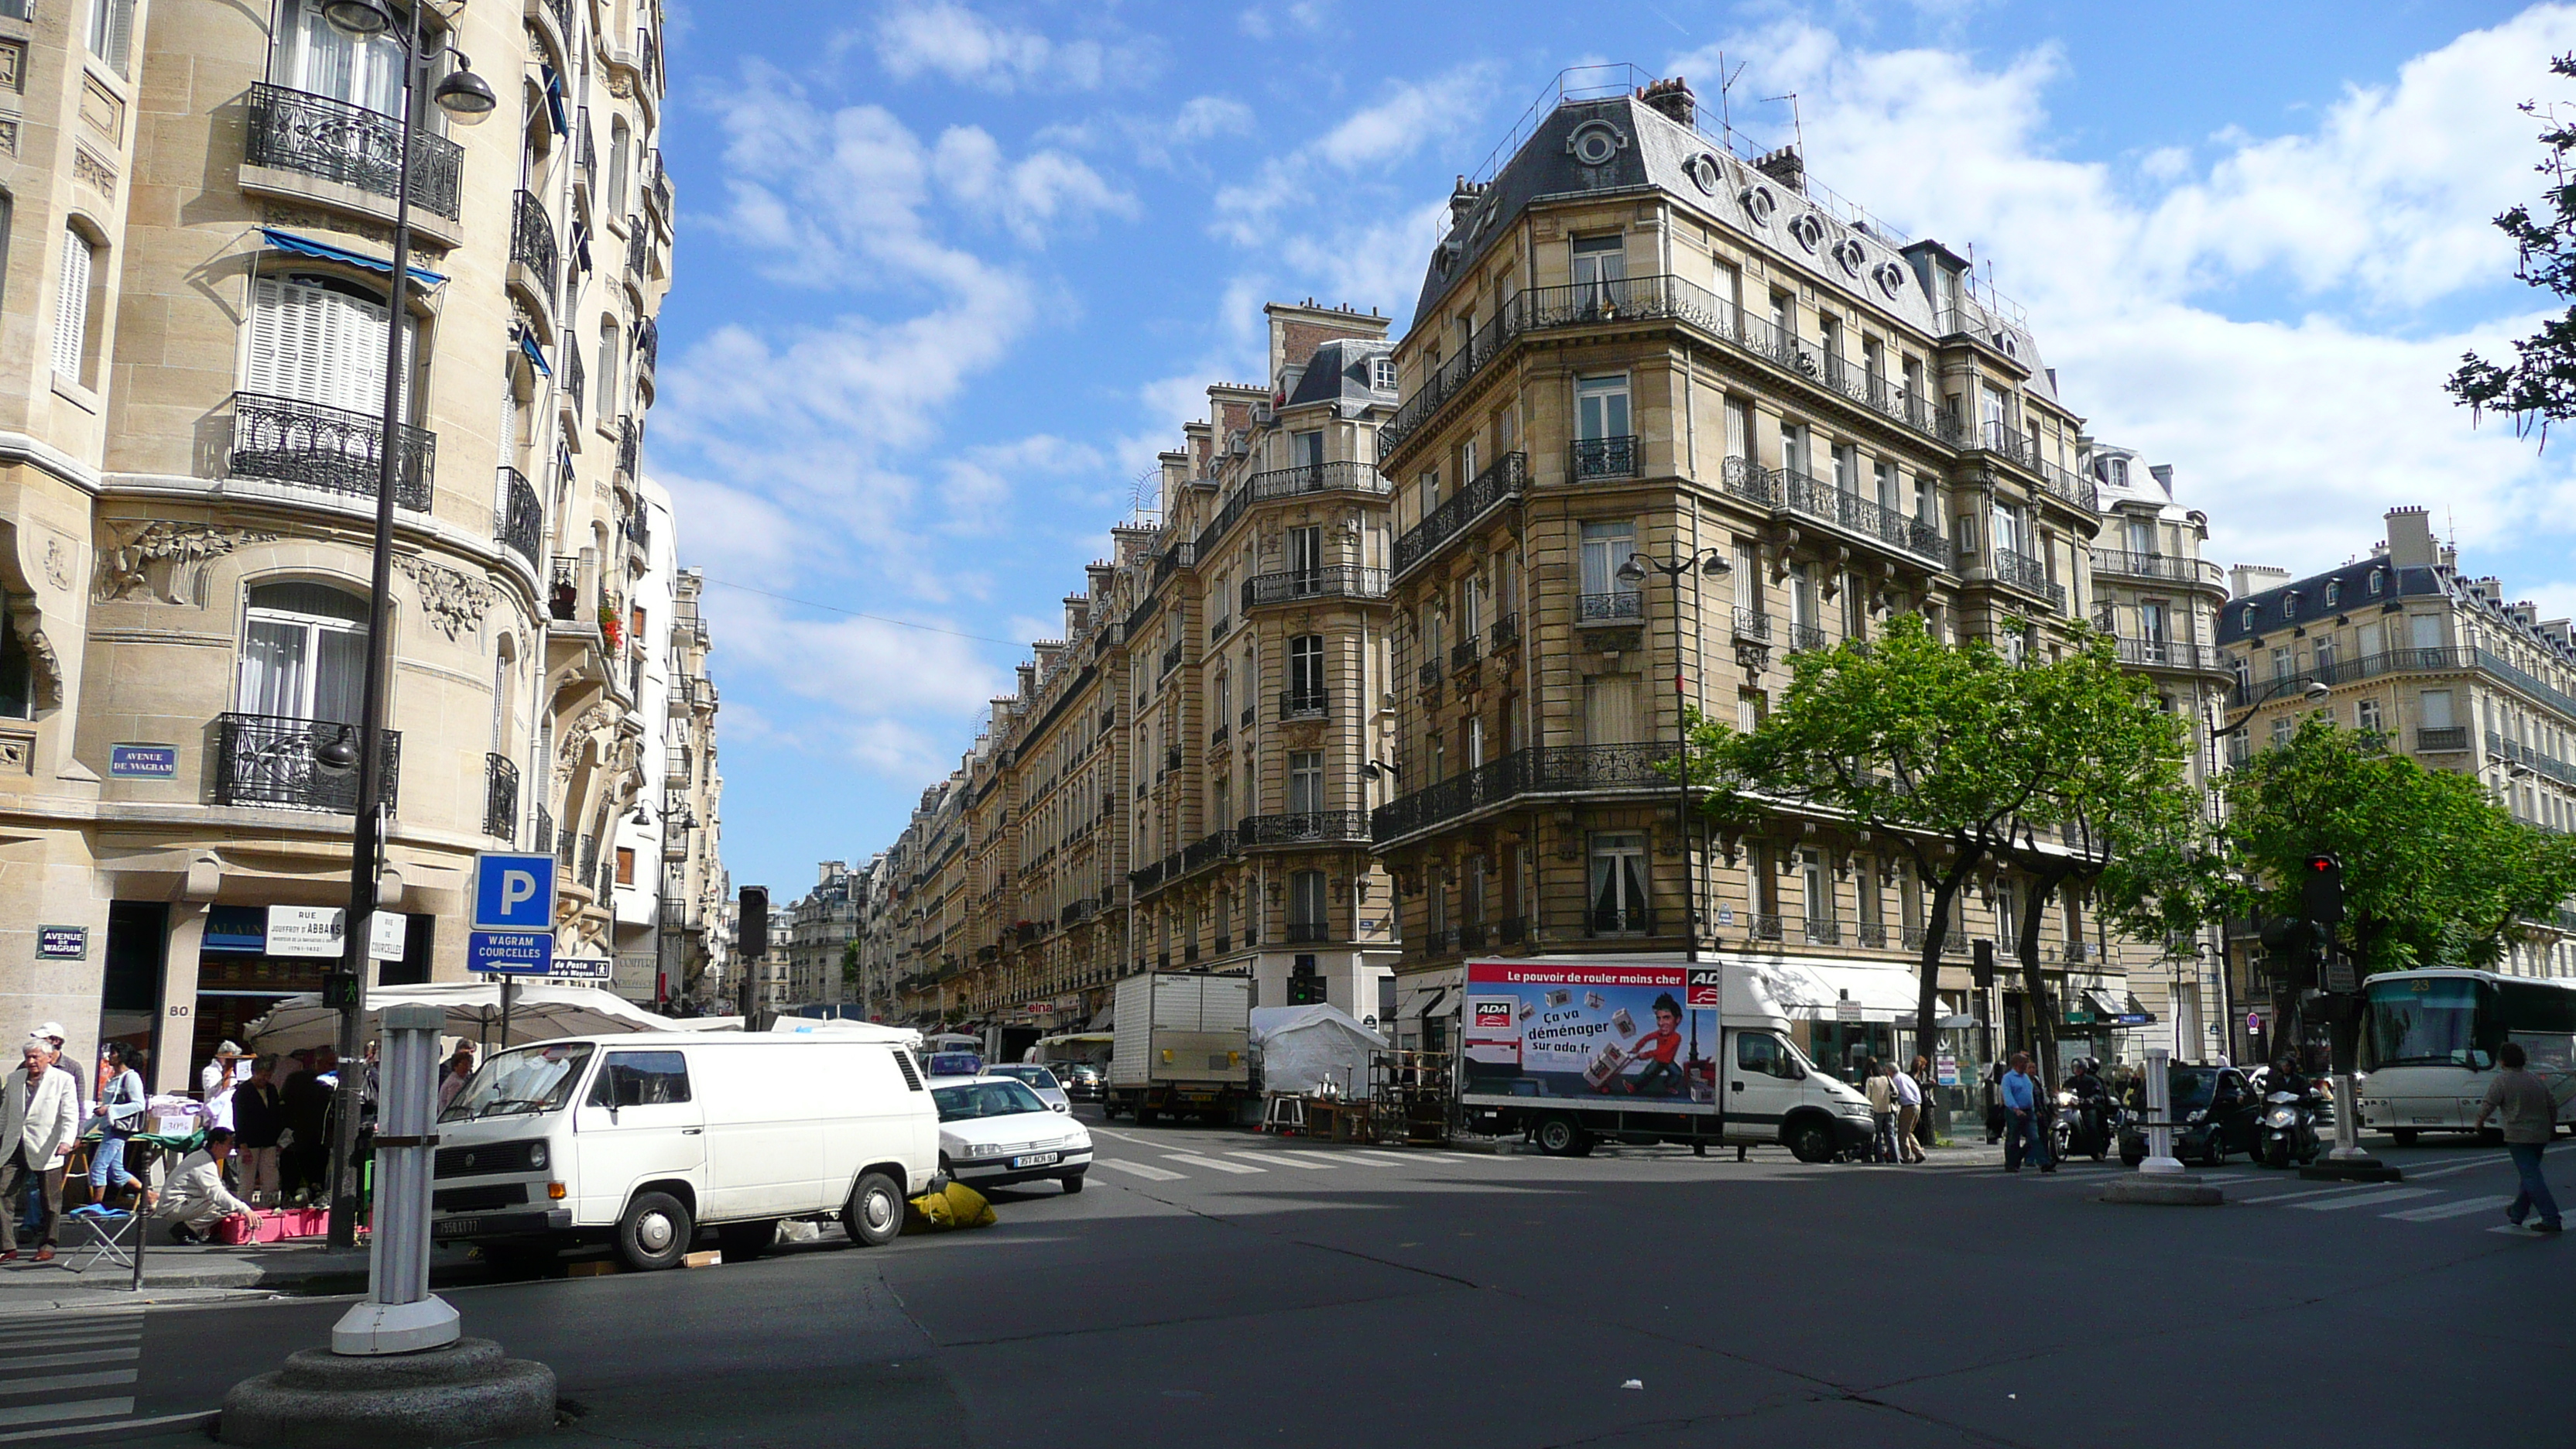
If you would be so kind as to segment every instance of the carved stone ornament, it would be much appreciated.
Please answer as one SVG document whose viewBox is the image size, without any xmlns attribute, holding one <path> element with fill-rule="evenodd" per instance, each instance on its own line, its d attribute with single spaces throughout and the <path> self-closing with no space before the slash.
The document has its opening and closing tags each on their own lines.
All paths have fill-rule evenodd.
<svg viewBox="0 0 2576 1449">
<path fill-rule="evenodd" d="M 425 617 L 451 642 L 478 630 L 494 597 L 491 587 L 484 581 L 416 556 L 397 556 L 394 566 L 414 581 Z"/>
<path fill-rule="evenodd" d="M 615 728 L 618 717 L 603 705 L 594 705 L 565 730 L 557 750 L 556 774 L 559 780 L 568 781 L 581 759 L 585 749 L 594 737 Z"/>
<path fill-rule="evenodd" d="M 69 591 L 73 586 L 72 557 L 74 545 L 62 535 L 49 533 L 41 566 L 44 577 L 53 588 L 59 591 Z"/>
<path fill-rule="evenodd" d="M 35 742 L 32 736 L 20 735 L 0 735 L 0 773 L 23 775 L 33 774 L 32 762 Z"/>
<path fill-rule="evenodd" d="M 205 608 L 204 566 L 209 560 L 229 554 L 242 545 L 276 541 L 276 533 L 158 520 L 130 533 L 118 532 L 119 541 L 99 549 L 94 594 L 99 602 L 123 601 L 146 589 L 154 602 Z"/>
</svg>

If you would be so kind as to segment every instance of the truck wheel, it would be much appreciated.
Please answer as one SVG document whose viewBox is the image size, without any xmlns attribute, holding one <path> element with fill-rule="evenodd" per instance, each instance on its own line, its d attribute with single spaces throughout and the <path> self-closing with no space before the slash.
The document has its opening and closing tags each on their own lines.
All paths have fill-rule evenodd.
<svg viewBox="0 0 2576 1449">
<path fill-rule="evenodd" d="M 747 1262 L 765 1255 L 776 1242 L 777 1222 L 770 1220 L 758 1221 L 722 1224 L 715 1229 L 719 1246 L 726 1263 Z"/>
<path fill-rule="evenodd" d="M 1583 1130 L 1570 1116 L 1550 1115 L 1539 1119 L 1533 1130 L 1533 1139 L 1543 1154 L 1551 1156 L 1568 1156 L 1581 1155 L 1579 1148 L 1588 1147 Z"/>
<path fill-rule="evenodd" d="M 904 1200 L 900 1189 L 893 1179 L 882 1172 L 869 1171 L 859 1177 L 841 1214 L 842 1227 L 853 1244 L 866 1247 L 881 1245 L 899 1235 L 904 1221 Z"/>
<path fill-rule="evenodd" d="M 1834 1131 L 1830 1125 L 1820 1120 L 1806 1119 L 1793 1124 L 1786 1131 L 1786 1144 L 1798 1160 L 1805 1163 L 1829 1163 L 1835 1155 Z"/>
<path fill-rule="evenodd" d="M 694 1237 L 694 1221 L 688 1209 L 677 1198 L 663 1192 L 644 1192 L 634 1199 L 614 1231 L 617 1254 L 629 1267 L 643 1272 L 674 1267 L 687 1254 Z"/>
<path fill-rule="evenodd" d="M 2391 1136 L 2395 1145 L 2402 1147 L 2410 1147 L 2416 1144 L 2417 1138 L 2417 1132 L 2411 1129 L 2392 1129 Z"/>
<path fill-rule="evenodd" d="M 1139 1104 L 1134 1111 L 1135 1123 L 1140 1127 L 1155 1125 L 1158 1119 L 1158 1114 L 1152 1109 Z"/>
</svg>

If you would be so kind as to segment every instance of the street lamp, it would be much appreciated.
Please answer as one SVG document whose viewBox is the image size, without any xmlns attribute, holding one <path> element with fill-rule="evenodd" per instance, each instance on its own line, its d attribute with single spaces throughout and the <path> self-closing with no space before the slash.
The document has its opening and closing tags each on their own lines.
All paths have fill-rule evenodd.
<svg viewBox="0 0 2576 1449">
<path fill-rule="evenodd" d="M 343 954 L 336 998 L 341 1008 L 337 1050 L 341 1060 L 330 1146 L 331 1198 L 328 1242 L 333 1249 L 353 1248 L 360 1214 L 359 1176 L 355 1156 L 364 1074 L 361 1064 L 366 986 L 382 844 L 382 737 L 385 721 L 386 625 L 392 554 L 391 540 L 400 453 L 396 434 L 402 417 L 403 345 L 410 267 L 410 204 L 415 106 L 429 57 L 422 47 L 421 12 L 427 0 L 412 6 L 401 28 L 384 0 L 329 0 L 324 18 L 337 32 L 356 40 L 392 37 L 404 48 L 403 88 L 377 480 L 362 715 L 353 758 L 346 733 L 316 751 L 325 764 L 358 770 L 350 875 L 350 903 L 345 915 Z M 490 115 L 497 104 L 491 88 L 459 53 L 457 66 L 437 86 L 432 100 L 461 124 L 476 124 Z"/>
</svg>

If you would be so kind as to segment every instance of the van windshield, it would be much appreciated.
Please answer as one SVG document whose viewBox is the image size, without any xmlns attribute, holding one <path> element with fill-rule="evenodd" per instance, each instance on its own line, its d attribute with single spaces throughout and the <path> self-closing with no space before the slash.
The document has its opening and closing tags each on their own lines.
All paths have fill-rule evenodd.
<svg viewBox="0 0 2576 1449">
<path fill-rule="evenodd" d="M 485 1062 L 440 1117 L 442 1121 L 475 1120 L 486 1116 L 538 1114 L 564 1108 L 594 1049 L 590 1043 L 548 1043 L 499 1052 Z"/>
</svg>

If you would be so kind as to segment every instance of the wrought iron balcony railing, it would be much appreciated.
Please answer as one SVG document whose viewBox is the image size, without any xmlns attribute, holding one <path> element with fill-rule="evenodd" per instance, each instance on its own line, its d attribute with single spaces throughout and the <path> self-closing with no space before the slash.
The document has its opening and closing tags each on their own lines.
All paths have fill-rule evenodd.
<svg viewBox="0 0 2576 1449">
<path fill-rule="evenodd" d="M 651 376 L 656 370 L 658 354 L 658 319 L 648 317 L 638 324 L 635 331 L 635 354 L 639 377 Z"/>
<path fill-rule="evenodd" d="M 1309 944 L 1332 940 L 1331 927 L 1327 922 L 1303 922 L 1291 920 L 1286 927 L 1286 941 L 1291 944 Z"/>
<path fill-rule="evenodd" d="M 1329 713 L 1329 691 L 1320 689 L 1305 691 L 1290 691 L 1280 695 L 1280 719 L 1287 720 L 1322 719 Z"/>
<path fill-rule="evenodd" d="M 624 264 L 630 280 L 640 285 L 647 277 L 647 260 L 649 245 L 646 232 L 640 218 L 630 216 L 627 220 L 627 231 Z"/>
<path fill-rule="evenodd" d="M 390 200 L 395 197 L 403 143 L 399 119 L 334 98 L 257 82 L 248 90 L 244 164 L 287 170 L 346 185 Z M 462 148 L 446 138 L 416 130 L 412 139 L 411 203 L 452 221 L 461 218 Z"/>
<path fill-rule="evenodd" d="M 487 753 L 487 775 L 483 830 L 486 835 L 508 841 L 515 840 L 519 792 L 519 772 L 515 763 L 498 753 Z"/>
<path fill-rule="evenodd" d="M 1520 618 L 1517 612 L 1504 615 L 1493 623 L 1488 632 L 1490 653 L 1499 654 L 1520 640 Z"/>
<path fill-rule="evenodd" d="M 1571 444 L 1569 476 L 1576 481 L 1636 477 L 1642 469 L 1642 449 L 1640 439 L 1632 434 L 1624 436 L 1578 439 Z"/>
<path fill-rule="evenodd" d="M 2230 667 L 2224 655 L 2214 647 L 2168 640 L 2123 638 L 2115 639 L 2116 654 L 2122 664 L 2226 673 Z"/>
<path fill-rule="evenodd" d="M 636 473 L 640 450 L 640 431 L 633 416 L 621 414 L 618 420 L 618 440 L 615 468 L 619 475 L 631 477 Z"/>
<path fill-rule="evenodd" d="M 2102 548 L 2091 549 L 2092 568 L 2095 574 L 2148 579 L 2198 585 L 2224 590 L 2226 575 L 2218 563 L 2202 559 Z"/>
<path fill-rule="evenodd" d="M 528 563 L 532 569 L 538 564 L 543 543 L 542 505 L 534 487 L 515 468 L 501 468 L 503 501 L 499 514 L 497 540 Z"/>
<path fill-rule="evenodd" d="M 1618 623 L 1639 620 L 1643 617 L 1644 594 L 1635 590 L 1618 590 L 1613 592 L 1581 594 L 1578 599 L 1578 621 L 1585 624 Z"/>
<path fill-rule="evenodd" d="M 567 328 L 560 333 L 557 382 L 562 396 L 569 403 L 575 420 L 582 418 L 586 400 L 585 371 L 577 337 Z"/>
<path fill-rule="evenodd" d="M 1827 635 L 1821 627 L 1792 621 L 1788 626 L 1789 648 L 1793 653 L 1820 651 L 1827 647 Z"/>
<path fill-rule="evenodd" d="M 233 395 L 233 434 L 228 470 L 233 476 L 273 480 L 358 497 L 375 498 L 380 481 L 383 429 L 379 416 L 277 396 L 243 392 Z M 436 435 L 420 427 L 397 425 L 395 503 L 423 513 L 430 508 Z"/>
<path fill-rule="evenodd" d="M 578 556 L 557 555 L 552 557 L 549 573 L 548 610 L 550 620 L 557 623 L 580 622 L 579 578 L 580 562 Z"/>
<path fill-rule="evenodd" d="M 1398 577 L 1482 518 L 1487 511 L 1508 499 L 1519 497 L 1527 489 L 1526 455 L 1516 452 L 1504 455 L 1441 503 L 1395 542 L 1393 572 Z"/>
<path fill-rule="evenodd" d="M 1938 530 L 1914 518 L 1791 469 L 1771 472 L 1773 505 L 1789 513 L 1821 521 L 1873 542 L 1884 544 L 1936 565 L 1943 561 L 1946 546 Z M 1730 470 L 1743 460 L 1727 460 Z"/>
<path fill-rule="evenodd" d="M 539 293 L 551 307 L 559 295 L 560 260 L 554 225 L 543 204 L 533 193 L 523 190 L 514 194 L 510 260 L 526 268 Z"/>
<path fill-rule="evenodd" d="M 1241 822 L 1236 836 L 1243 846 L 1309 845 L 1335 843 L 1367 843 L 1370 838 L 1368 814 L 1363 811 L 1308 811 L 1248 817 Z"/>
<path fill-rule="evenodd" d="M 552 854 L 556 848 L 553 819 L 549 810 L 541 805 L 536 809 L 534 830 L 529 847 L 539 854 Z"/>
<path fill-rule="evenodd" d="M 1529 747 L 1379 806 L 1371 815 L 1372 838 L 1379 845 L 1528 795 L 1570 795 L 1623 792 L 1652 788 L 1670 789 L 1674 746 L 1668 742 L 1659 744 Z"/>
<path fill-rule="evenodd" d="M 2065 589 L 2049 580 L 2047 568 L 2041 560 L 2009 549 L 1999 547 L 1994 550 L 1994 574 L 2000 581 L 2029 593 L 2049 599 L 2056 610 L 2062 613 L 2065 606 Z"/>
<path fill-rule="evenodd" d="M 1476 666 L 1481 660 L 1480 640 L 1472 635 L 1451 646 L 1448 663 L 1450 671 L 1454 674 L 1461 673 Z"/>
<path fill-rule="evenodd" d="M 1436 657 L 1423 663 L 1417 669 L 1418 686 L 1425 689 L 1437 687 L 1444 679 L 1444 667 L 1442 662 Z"/>
<path fill-rule="evenodd" d="M 215 804 L 231 806 L 271 806 L 355 813 L 359 775 L 355 768 L 332 768 L 321 763 L 316 752 L 325 745 L 346 741 L 354 750 L 358 734 L 356 725 L 227 711 L 216 716 L 216 753 Z M 397 731 L 384 730 L 380 743 L 381 796 L 389 810 L 397 803 L 400 737 Z"/>
<path fill-rule="evenodd" d="M 1767 643 L 1773 638 L 1773 616 L 1763 612 L 1741 608 L 1733 610 L 1733 638 L 1750 642 Z"/>
<path fill-rule="evenodd" d="M 1840 944 L 1842 937 L 1841 923 L 1837 919 L 1810 916 L 1803 919 L 1803 939 L 1809 944 Z"/>
<path fill-rule="evenodd" d="M 1240 606 L 1246 611 L 1259 606 L 1330 597 L 1384 598 L 1388 585 L 1388 570 L 1354 565 L 1337 565 L 1257 575 L 1245 581 L 1240 590 Z"/>
<path fill-rule="evenodd" d="M 2469 730 L 2465 727 L 2422 727 L 2417 730 L 2417 749 L 2426 752 L 2443 752 L 2466 751 L 2469 747 Z"/>
</svg>

